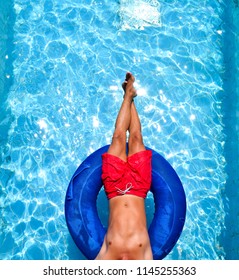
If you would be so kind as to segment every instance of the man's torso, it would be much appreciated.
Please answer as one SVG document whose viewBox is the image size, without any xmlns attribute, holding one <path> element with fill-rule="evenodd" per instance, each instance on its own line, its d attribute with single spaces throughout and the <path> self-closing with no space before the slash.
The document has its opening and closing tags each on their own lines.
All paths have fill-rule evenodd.
<svg viewBox="0 0 239 280">
<path fill-rule="evenodd" d="M 110 205 L 110 213 L 108 230 L 101 250 L 97 258 L 98 259 L 142 259 L 140 260 L 148 259 L 152 259 L 152 253 L 147 229 L 145 212 L 144 199 L 133 195 L 124 195 L 113 198 L 109 201 Z"/>
</svg>

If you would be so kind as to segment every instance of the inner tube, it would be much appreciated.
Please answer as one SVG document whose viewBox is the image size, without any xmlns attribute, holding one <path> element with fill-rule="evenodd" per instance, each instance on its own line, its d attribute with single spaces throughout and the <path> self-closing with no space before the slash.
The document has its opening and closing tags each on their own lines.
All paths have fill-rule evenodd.
<svg viewBox="0 0 239 280">
<path fill-rule="evenodd" d="M 108 151 L 109 145 L 106 145 L 93 153 L 85 159 L 75 172 L 70 182 L 66 193 L 65 204 L 65 216 L 67 225 L 70 233 L 74 241 L 82 253 L 89 259 L 95 259 L 102 245 L 106 231 L 101 222 L 97 212 L 97 197 L 102 187 L 102 182 L 101 178 L 102 170 L 102 162 L 101 155 Z M 185 222 L 186 212 L 186 199 L 184 190 L 181 182 L 177 174 L 168 161 L 152 149 L 146 148 L 152 151 L 152 182 L 150 190 L 153 194 L 155 206 L 155 212 L 151 223 L 148 229 L 154 260 L 158 260 L 163 259 L 172 249 L 180 236 Z"/>
</svg>

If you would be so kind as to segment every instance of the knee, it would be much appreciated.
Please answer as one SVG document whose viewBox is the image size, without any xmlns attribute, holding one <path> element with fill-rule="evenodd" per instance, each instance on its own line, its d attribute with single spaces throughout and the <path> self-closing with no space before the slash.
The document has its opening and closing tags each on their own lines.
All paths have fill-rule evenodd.
<svg viewBox="0 0 239 280">
<path fill-rule="evenodd" d="M 125 131 L 122 131 L 118 129 L 114 131 L 113 138 L 112 137 L 113 142 L 121 143 L 125 143 L 126 141 L 126 135 Z"/>
<path fill-rule="evenodd" d="M 130 133 L 129 142 L 130 140 L 131 144 L 136 145 L 142 145 L 143 143 L 143 139 L 142 135 L 140 131 L 138 131 Z"/>
</svg>

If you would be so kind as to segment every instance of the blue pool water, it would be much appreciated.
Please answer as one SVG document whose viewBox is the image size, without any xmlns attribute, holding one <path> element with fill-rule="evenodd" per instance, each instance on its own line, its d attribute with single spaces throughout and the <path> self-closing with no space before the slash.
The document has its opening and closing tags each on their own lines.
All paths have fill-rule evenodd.
<svg viewBox="0 0 239 280">
<path fill-rule="evenodd" d="M 131 71 L 136 75 L 138 94 L 136 102 L 141 119 L 145 144 L 162 154 L 176 170 L 184 186 L 187 199 L 187 218 L 182 235 L 167 259 L 239 259 L 238 169 L 238 81 L 236 77 L 238 66 L 238 32 L 236 25 L 238 10 L 238 1 L 214 0 L 166 0 L 162 1 L 90 0 L 7 0 L 0 2 L 0 143 L 0 259 L 85 259 L 72 240 L 68 231 L 64 216 L 64 199 L 69 180 L 80 163 L 91 153 L 102 146 L 110 143 L 115 118 L 122 99 L 121 83 L 126 71 Z M 97 202 L 99 214 L 103 224 L 107 225 L 107 202 L 102 191 Z M 146 201 L 148 219 L 153 216 L 153 199 L 150 194 Z"/>
</svg>

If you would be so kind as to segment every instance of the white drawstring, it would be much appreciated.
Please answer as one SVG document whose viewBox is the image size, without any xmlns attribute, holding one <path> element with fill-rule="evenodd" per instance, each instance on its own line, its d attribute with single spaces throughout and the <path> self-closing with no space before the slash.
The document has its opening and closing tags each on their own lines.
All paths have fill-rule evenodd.
<svg viewBox="0 0 239 280">
<path fill-rule="evenodd" d="M 133 187 L 132 183 L 127 183 L 126 185 L 126 189 L 124 190 L 118 189 L 120 188 L 115 187 L 117 190 L 117 192 L 123 195 L 125 195 L 128 191 L 129 193 L 130 189 L 134 188 Z"/>
</svg>

